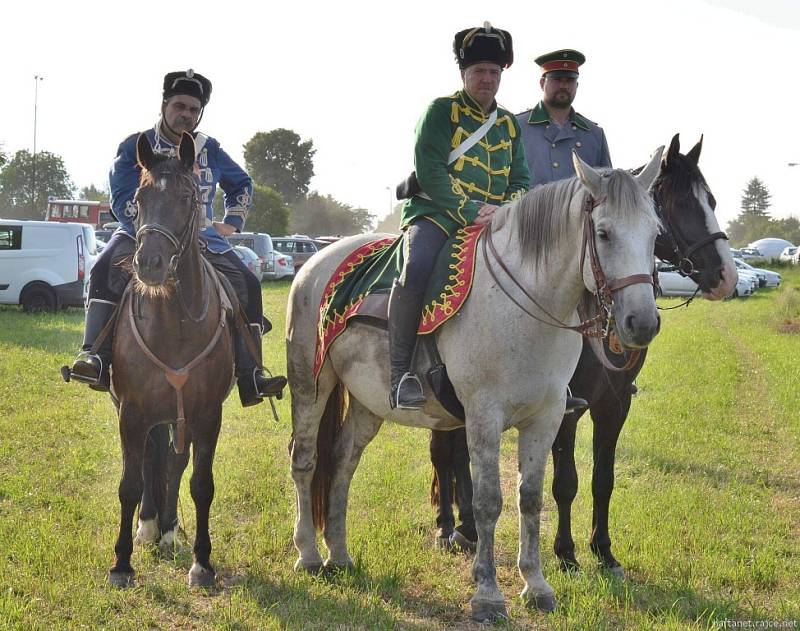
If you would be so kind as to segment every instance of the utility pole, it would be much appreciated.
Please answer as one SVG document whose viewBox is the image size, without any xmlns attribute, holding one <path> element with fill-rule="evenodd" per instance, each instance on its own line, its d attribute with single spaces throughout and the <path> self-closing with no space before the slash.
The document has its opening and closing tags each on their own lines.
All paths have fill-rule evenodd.
<svg viewBox="0 0 800 631">
<path fill-rule="evenodd" d="M 34 76 L 35 82 L 34 118 L 33 137 L 32 173 L 31 198 L 31 205 L 32 217 L 36 217 L 36 145 L 38 94 L 38 83 L 43 80 L 43 76 L 36 75 Z"/>
</svg>

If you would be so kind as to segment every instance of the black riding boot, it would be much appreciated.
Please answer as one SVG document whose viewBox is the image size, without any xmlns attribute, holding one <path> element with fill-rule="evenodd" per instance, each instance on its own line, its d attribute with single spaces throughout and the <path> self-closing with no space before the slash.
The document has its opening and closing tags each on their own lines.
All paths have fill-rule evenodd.
<svg viewBox="0 0 800 631">
<path fill-rule="evenodd" d="M 84 337 L 82 349 L 69 371 L 68 380 L 74 380 L 89 384 L 90 388 L 103 392 L 108 392 L 110 388 L 110 371 L 113 336 L 113 326 L 94 355 L 89 352 L 103 329 L 113 315 L 117 304 L 113 302 L 97 299 L 91 299 L 86 312 Z"/>
<path fill-rule="evenodd" d="M 238 328 L 234 327 L 235 371 L 241 403 L 244 408 L 261 403 L 264 397 L 273 397 L 282 398 L 282 392 L 287 382 L 285 376 L 273 376 L 267 377 L 261 367 L 261 330 L 258 324 L 249 324 L 249 333 L 253 339 L 258 356 L 253 357 L 245 340 Z"/>
<path fill-rule="evenodd" d="M 565 414 L 569 414 L 578 411 L 586 410 L 589 406 L 588 401 L 582 398 L 572 396 L 571 388 L 567 387 L 567 395 L 565 407 Z"/>
<path fill-rule="evenodd" d="M 417 376 L 410 372 L 412 359 L 416 343 L 424 294 L 408 290 L 395 280 L 390 297 L 388 312 L 388 323 L 391 377 L 390 405 L 392 409 L 421 409 L 425 401 L 422 386 Z"/>
</svg>

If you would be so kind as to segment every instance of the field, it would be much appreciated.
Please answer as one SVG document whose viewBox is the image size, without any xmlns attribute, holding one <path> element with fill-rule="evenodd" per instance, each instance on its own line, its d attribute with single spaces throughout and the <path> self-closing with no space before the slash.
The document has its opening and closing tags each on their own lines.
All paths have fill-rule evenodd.
<svg viewBox="0 0 800 631">
<path fill-rule="evenodd" d="M 138 586 L 123 592 L 106 586 L 119 516 L 117 493 L 121 463 L 115 415 L 108 396 L 59 380 L 58 368 L 72 359 L 82 336 L 82 311 L 28 317 L 15 308 L 2 308 L 0 318 L 0 629 L 476 629 L 469 621 L 469 559 L 432 550 L 433 513 L 426 500 L 430 478 L 426 432 L 387 424 L 363 457 L 352 488 L 348 530 L 356 571 L 330 580 L 293 572 L 294 491 L 289 472 L 290 413 L 287 399 L 279 403 L 281 422 L 272 421 L 267 404 L 243 410 L 234 394 L 227 402 L 215 467 L 216 493 L 211 516 L 212 555 L 220 587 L 208 593 L 187 588 L 188 552 L 168 561 L 140 548 L 133 553 Z M 583 573 L 562 576 L 551 553 L 556 518 L 554 501 L 546 493 L 542 546 L 546 575 L 559 597 L 559 610 L 548 616 L 524 609 L 517 596 L 523 585 L 515 567 L 517 536 L 515 431 L 506 434 L 503 445 L 504 510 L 497 530 L 498 575 L 512 618 L 498 629 L 636 629 L 731 628 L 739 621 L 769 621 L 773 628 L 800 628 L 800 334 L 800 273 L 783 270 L 785 283 L 780 290 L 761 290 L 753 298 L 722 303 L 694 302 L 689 308 L 663 312 L 664 324 L 638 382 L 640 390 L 620 440 L 610 526 L 616 556 L 626 568 L 627 580 L 617 580 L 596 568 L 587 544 L 591 519 L 591 423 L 587 415 L 579 425 L 577 452 L 580 486 L 572 521 Z M 276 326 L 265 345 L 266 365 L 283 372 L 286 283 L 264 284 L 265 309 Z M 180 508 L 184 530 L 193 538 L 195 512 L 185 483 Z"/>
</svg>

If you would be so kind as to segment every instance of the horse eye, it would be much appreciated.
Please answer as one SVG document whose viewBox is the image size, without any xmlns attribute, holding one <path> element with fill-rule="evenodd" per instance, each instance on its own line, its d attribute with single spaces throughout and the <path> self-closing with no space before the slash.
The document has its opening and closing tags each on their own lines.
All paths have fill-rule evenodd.
<svg viewBox="0 0 800 631">
<path fill-rule="evenodd" d="M 603 229 L 598 229 L 597 234 L 598 238 L 603 241 L 609 241 L 610 237 L 607 231 Z"/>
</svg>

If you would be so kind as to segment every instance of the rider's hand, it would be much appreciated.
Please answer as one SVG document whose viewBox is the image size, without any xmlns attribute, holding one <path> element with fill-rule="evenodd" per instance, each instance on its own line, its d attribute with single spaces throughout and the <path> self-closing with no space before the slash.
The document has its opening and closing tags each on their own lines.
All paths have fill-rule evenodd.
<svg viewBox="0 0 800 631">
<path fill-rule="evenodd" d="M 232 225 L 221 222 L 214 221 L 212 224 L 218 233 L 226 237 L 231 235 L 236 232 L 236 228 Z"/>
<path fill-rule="evenodd" d="M 474 224 L 478 225 L 482 225 L 490 222 L 492 218 L 494 213 L 499 207 L 495 205 L 489 204 L 485 204 L 478 210 L 478 215 L 473 222 Z"/>
</svg>

